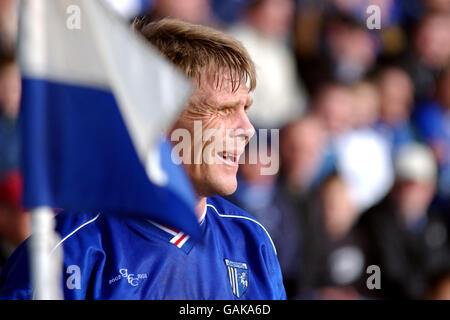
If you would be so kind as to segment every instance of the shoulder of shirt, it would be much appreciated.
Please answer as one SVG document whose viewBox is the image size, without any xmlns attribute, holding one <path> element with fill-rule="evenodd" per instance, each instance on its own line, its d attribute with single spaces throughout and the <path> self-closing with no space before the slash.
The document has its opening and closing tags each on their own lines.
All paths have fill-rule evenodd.
<svg viewBox="0 0 450 320">
<path fill-rule="evenodd" d="M 215 213 L 217 217 L 225 223 L 229 221 L 236 222 L 240 223 L 241 221 L 245 223 L 258 233 L 262 232 L 271 244 L 276 254 L 276 249 L 274 244 L 268 232 L 264 226 L 258 220 L 248 213 L 242 209 L 228 201 L 218 196 L 208 198 L 207 203 L 207 208 L 209 208 Z"/>
<path fill-rule="evenodd" d="M 59 236 L 59 240 L 53 247 L 51 253 L 52 253 L 58 248 L 74 239 L 77 243 L 77 248 L 81 248 L 80 241 L 92 242 L 94 238 L 93 235 L 99 234 L 96 231 L 92 232 L 93 228 L 96 230 L 95 221 L 99 218 L 100 214 L 76 213 L 61 212 L 55 216 L 55 220 L 56 224 L 55 229 Z M 0 292 L 10 276 L 15 282 L 17 278 L 20 285 L 24 287 L 17 292 L 27 298 L 31 298 L 32 291 L 29 287 L 30 281 L 28 277 L 21 275 L 17 275 L 17 273 L 24 272 L 28 272 L 30 238 L 28 238 L 18 247 L 10 257 L 2 270 L 0 281 Z"/>
<path fill-rule="evenodd" d="M 213 196 L 215 197 L 211 197 L 207 198 L 207 206 L 211 208 L 215 211 L 219 211 L 218 214 L 235 215 L 241 217 L 247 217 L 256 220 L 254 217 L 241 208 L 237 206 L 231 202 L 219 196 Z"/>
<path fill-rule="evenodd" d="M 86 241 L 97 238 L 98 232 L 100 232 L 98 225 L 98 221 L 101 220 L 101 213 L 77 212 L 76 213 L 64 211 L 56 215 L 55 219 L 56 221 L 56 226 L 55 230 L 59 233 L 60 239 L 59 241 L 53 249 L 54 250 L 63 244 L 68 242 L 68 241 L 81 238 Z"/>
</svg>

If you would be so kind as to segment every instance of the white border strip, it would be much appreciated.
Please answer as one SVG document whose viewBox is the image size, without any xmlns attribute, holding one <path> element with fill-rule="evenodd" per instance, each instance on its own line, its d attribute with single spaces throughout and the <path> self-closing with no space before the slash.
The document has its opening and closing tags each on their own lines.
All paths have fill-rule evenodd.
<svg viewBox="0 0 450 320">
<path fill-rule="evenodd" d="M 150 220 L 147 221 L 151 223 L 152 223 L 152 224 L 166 232 L 174 236 L 175 236 L 179 233 L 177 232 L 176 232 L 166 227 L 165 227 L 162 225 Z"/>
<path fill-rule="evenodd" d="M 58 243 L 55 247 L 51 250 L 50 255 L 52 255 L 54 251 L 55 250 L 65 241 L 74 234 L 82 228 L 91 223 L 95 221 L 100 215 L 100 213 L 98 213 L 97 216 L 90 220 L 86 222 L 74 230 L 65 237 L 60 241 Z"/>
<path fill-rule="evenodd" d="M 261 227 L 264 230 L 268 237 L 272 245 L 276 255 L 277 253 L 277 251 L 273 242 L 268 232 L 262 224 L 255 220 L 244 216 L 227 215 L 221 214 L 218 211 L 214 206 L 210 204 L 206 204 L 207 207 L 209 207 L 213 208 L 216 212 L 218 216 L 225 218 L 239 218 L 251 221 L 255 223 Z"/>
</svg>

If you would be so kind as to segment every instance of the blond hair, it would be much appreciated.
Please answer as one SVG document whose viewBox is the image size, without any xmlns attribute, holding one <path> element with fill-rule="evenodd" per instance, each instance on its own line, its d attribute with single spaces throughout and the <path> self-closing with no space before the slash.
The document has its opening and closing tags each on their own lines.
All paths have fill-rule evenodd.
<svg viewBox="0 0 450 320">
<path fill-rule="evenodd" d="M 150 21 L 149 16 L 133 21 L 133 28 L 140 33 L 165 56 L 190 78 L 195 79 L 200 83 L 202 72 L 213 73 L 218 87 L 223 79 L 223 73 L 226 72 L 230 75 L 233 91 L 237 90 L 243 81 L 249 84 L 249 91 L 253 90 L 256 85 L 256 73 L 254 64 L 241 42 L 224 33 L 209 27 L 189 23 L 175 19 L 167 18 L 157 21 Z"/>
</svg>

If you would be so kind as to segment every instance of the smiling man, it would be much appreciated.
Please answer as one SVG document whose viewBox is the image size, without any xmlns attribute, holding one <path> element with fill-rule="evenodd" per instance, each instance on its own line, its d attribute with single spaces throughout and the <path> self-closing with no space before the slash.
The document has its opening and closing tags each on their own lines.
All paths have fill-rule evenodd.
<svg viewBox="0 0 450 320">
<path fill-rule="evenodd" d="M 196 91 L 192 97 L 185 111 L 176 123 L 172 132 L 172 138 L 179 135 L 174 134 L 181 129 L 188 133 L 187 137 L 183 137 L 181 144 L 188 145 L 181 152 L 188 152 L 188 158 L 181 154 L 184 161 L 185 167 L 194 185 L 195 189 L 200 198 L 198 210 L 202 212 L 205 205 L 206 197 L 218 194 L 225 195 L 233 193 L 237 186 L 236 174 L 238 169 L 239 158 L 243 153 L 246 145 L 255 132 L 247 117 L 246 111 L 252 103 L 247 87 L 243 81 L 239 84 L 234 84 L 237 88 L 233 88 L 233 81 L 241 81 L 232 79 L 229 70 L 219 70 L 222 74 L 212 75 L 204 74 L 201 78 Z M 215 82 L 217 76 L 223 76 L 222 83 Z M 189 143 L 185 143 L 185 138 L 190 139 Z"/>
<path fill-rule="evenodd" d="M 201 241 L 195 241 L 182 232 L 153 222 L 99 214 L 84 214 L 72 215 L 61 213 L 56 218 L 64 252 L 64 299 L 257 299 L 262 300 L 286 298 L 281 272 L 272 240 L 264 227 L 250 215 L 220 197 L 234 192 L 237 186 L 236 176 L 239 159 L 255 130 L 247 118 L 246 110 L 251 104 L 249 93 L 255 86 L 255 67 L 242 44 L 225 34 L 213 29 L 170 19 L 152 22 L 145 18 L 134 23 L 134 28 L 196 83 L 196 89 L 182 114 L 169 133 L 172 138 L 185 146 L 179 152 L 198 197 L 197 212 L 202 234 Z M 28 259 L 26 242 L 10 258 L 0 277 L 0 299 L 29 299 L 33 295 L 27 271 Z M 178 141 L 175 137 L 183 137 L 183 141 Z M 204 134 L 195 134 L 198 129 Z"/>
</svg>

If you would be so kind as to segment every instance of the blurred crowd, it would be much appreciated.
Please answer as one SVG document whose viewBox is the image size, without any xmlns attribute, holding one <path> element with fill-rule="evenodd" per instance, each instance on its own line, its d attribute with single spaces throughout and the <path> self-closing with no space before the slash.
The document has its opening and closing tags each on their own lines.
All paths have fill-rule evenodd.
<svg viewBox="0 0 450 320">
<path fill-rule="evenodd" d="M 238 174 L 238 190 L 228 198 L 260 220 L 270 233 L 276 246 L 289 299 L 450 299 L 450 0 L 118 0 L 107 0 L 129 21 L 148 13 L 155 19 L 168 16 L 225 30 L 244 43 L 257 67 L 257 87 L 253 94 L 254 102 L 248 113 L 256 129 L 279 130 L 280 171 L 275 175 L 261 175 L 261 169 L 267 163 L 241 164 Z M 14 0 L 0 0 L 0 266 L 12 251 L 29 233 L 27 214 L 21 206 L 22 183 L 19 168 L 19 138 L 17 124 L 20 95 L 20 76 L 15 56 L 17 30 Z M 381 29 L 369 29 L 367 22 L 371 14 L 366 10 L 371 4 L 380 9 Z"/>
</svg>

